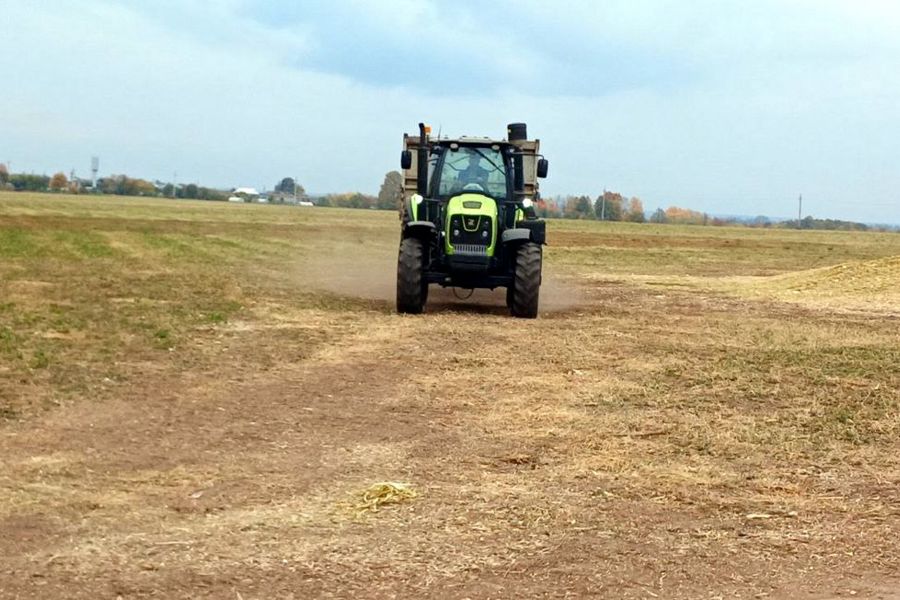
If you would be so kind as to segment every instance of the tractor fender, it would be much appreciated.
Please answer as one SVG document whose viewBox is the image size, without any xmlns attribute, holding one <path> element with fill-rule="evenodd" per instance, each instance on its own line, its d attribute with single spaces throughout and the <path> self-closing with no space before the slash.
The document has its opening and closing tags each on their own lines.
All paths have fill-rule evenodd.
<svg viewBox="0 0 900 600">
<path fill-rule="evenodd" d="M 427 239 L 433 237 L 436 233 L 436 227 L 434 223 L 430 221 L 408 221 L 403 229 L 403 238 L 412 237 L 423 239 Z"/>
<path fill-rule="evenodd" d="M 502 232 L 501 241 L 505 244 L 515 242 L 527 242 L 531 240 L 531 230 L 526 228 L 515 228 L 511 229 L 508 229 Z"/>
<path fill-rule="evenodd" d="M 540 245 L 546 244 L 546 222 L 541 219 L 526 219 L 517 223 L 518 227 L 511 231 L 517 231 L 524 230 L 530 232 L 530 241 Z"/>
</svg>

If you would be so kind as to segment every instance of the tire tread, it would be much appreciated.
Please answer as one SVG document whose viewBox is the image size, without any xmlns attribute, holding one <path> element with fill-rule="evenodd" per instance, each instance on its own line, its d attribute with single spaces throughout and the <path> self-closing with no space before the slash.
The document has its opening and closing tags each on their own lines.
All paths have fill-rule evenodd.
<svg viewBox="0 0 900 600">
<path fill-rule="evenodd" d="M 410 237 L 402 240 L 400 246 L 398 260 L 396 305 L 398 313 L 419 314 L 423 312 L 427 296 L 427 285 L 424 278 L 424 245 L 422 240 Z"/>
<path fill-rule="evenodd" d="M 538 313 L 540 287 L 542 274 L 542 249 L 540 245 L 532 242 L 528 242 L 521 245 L 518 249 L 515 262 L 515 279 L 512 292 L 510 311 L 513 316 L 521 318 L 536 318 Z"/>
</svg>

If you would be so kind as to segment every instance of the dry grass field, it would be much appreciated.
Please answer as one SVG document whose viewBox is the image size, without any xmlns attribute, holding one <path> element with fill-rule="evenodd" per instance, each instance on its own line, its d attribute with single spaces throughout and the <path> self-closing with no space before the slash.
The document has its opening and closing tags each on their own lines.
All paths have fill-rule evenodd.
<svg viewBox="0 0 900 600">
<path fill-rule="evenodd" d="M 514 598 L 541 597 L 664 598 L 900 598 L 900 235 L 551 221 L 541 317 L 531 322 L 506 317 L 502 291 L 458 301 L 449 291 L 433 294 L 425 316 L 394 315 L 393 299 L 398 223 L 394 213 L 135 199 L 0 194 L 0 598 Z"/>
</svg>

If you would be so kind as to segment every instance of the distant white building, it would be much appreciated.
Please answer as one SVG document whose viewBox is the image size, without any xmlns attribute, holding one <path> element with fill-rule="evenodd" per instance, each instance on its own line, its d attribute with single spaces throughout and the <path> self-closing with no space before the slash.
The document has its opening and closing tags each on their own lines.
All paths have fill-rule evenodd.
<svg viewBox="0 0 900 600">
<path fill-rule="evenodd" d="M 238 196 L 243 195 L 251 197 L 257 197 L 261 194 L 254 188 L 250 187 L 240 187 L 233 190 L 231 194 Z"/>
<path fill-rule="evenodd" d="M 259 202 L 260 194 L 255 188 L 249 187 L 240 187 L 233 190 L 228 200 L 234 202 Z"/>
</svg>

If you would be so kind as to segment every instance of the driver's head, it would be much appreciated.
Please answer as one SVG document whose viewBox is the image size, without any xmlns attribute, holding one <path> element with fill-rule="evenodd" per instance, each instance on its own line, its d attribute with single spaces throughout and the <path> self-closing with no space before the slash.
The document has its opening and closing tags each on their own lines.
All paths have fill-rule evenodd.
<svg viewBox="0 0 900 600">
<path fill-rule="evenodd" d="M 473 153 L 469 155 L 468 159 L 469 163 L 468 166 L 471 167 L 475 167 L 479 165 L 480 159 L 478 155 Z"/>
</svg>

